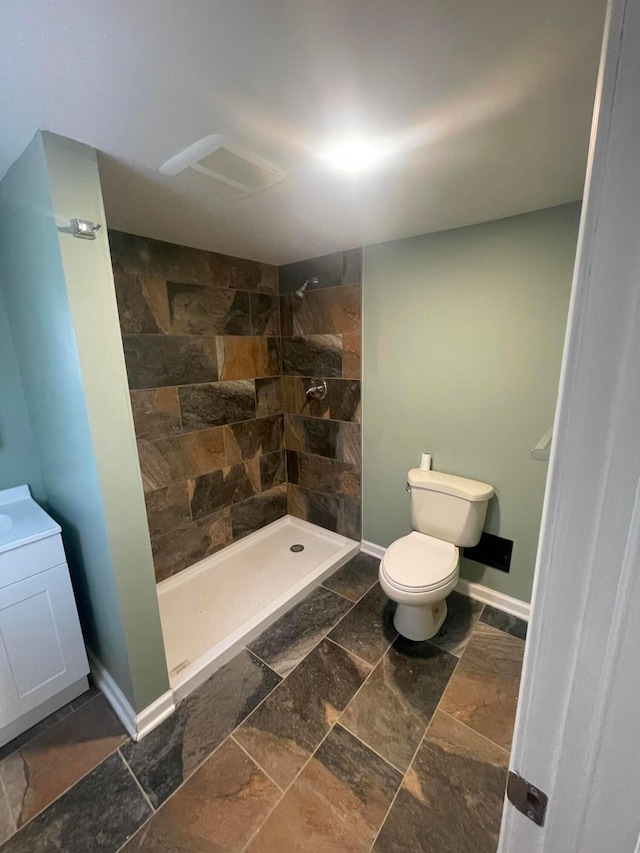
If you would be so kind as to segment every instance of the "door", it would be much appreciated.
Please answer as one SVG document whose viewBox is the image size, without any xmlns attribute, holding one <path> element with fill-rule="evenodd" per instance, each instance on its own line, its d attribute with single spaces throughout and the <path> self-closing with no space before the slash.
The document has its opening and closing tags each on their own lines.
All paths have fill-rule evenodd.
<svg viewBox="0 0 640 853">
<path fill-rule="evenodd" d="M 0 729 L 60 692 L 84 676 L 89 671 L 67 566 L 63 564 L 19 581 L 0 589 Z"/>
<path fill-rule="evenodd" d="M 510 767 L 550 797 L 544 826 L 539 827 L 508 803 L 504 810 L 499 853 L 631 853 L 640 849 L 640 665 L 640 255 L 640 0 L 611 0 L 606 29 L 573 290 L 538 559 L 531 621 Z"/>
</svg>

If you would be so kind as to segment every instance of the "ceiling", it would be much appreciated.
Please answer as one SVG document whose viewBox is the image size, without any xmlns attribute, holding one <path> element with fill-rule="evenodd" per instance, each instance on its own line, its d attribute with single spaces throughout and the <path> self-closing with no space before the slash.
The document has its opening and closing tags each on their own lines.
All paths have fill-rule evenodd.
<svg viewBox="0 0 640 853">
<path fill-rule="evenodd" d="M 108 226 L 179 243 L 279 264 L 355 246 L 485 221 L 581 198 L 605 9 L 603 0 L 250 0 L 0 0 L 0 175 L 15 161 L 39 127 L 73 138 L 98 148 Z M 191 171 L 169 178 L 157 170 L 168 159 L 203 136 L 221 132 L 285 169 L 288 177 L 275 187 L 239 200 L 228 200 L 209 179 Z M 338 172 L 316 155 L 328 142 L 351 132 L 384 138 L 394 151 L 378 168 L 354 177 Z"/>
</svg>

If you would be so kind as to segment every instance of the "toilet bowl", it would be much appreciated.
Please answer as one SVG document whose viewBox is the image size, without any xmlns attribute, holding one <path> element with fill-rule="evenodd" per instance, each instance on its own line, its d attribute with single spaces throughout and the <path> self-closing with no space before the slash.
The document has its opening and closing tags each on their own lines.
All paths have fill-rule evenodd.
<svg viewBox="0 0 640 853">
<path fill-rule="evenodd" d="M 438 633 L 447 615 L 446 598 L 456 586 L 459 575 L 459 549 L 450 543 L 415 531 L 395 541 L 386 551 L 379 568 L 379 579 L 382 589 L 389 598 L 397 603 L 394 619 L 395 628 L 402 636 L 415 641 L 427 640 Z"/>
<path fill-rule="evenodd" d="M 446 598 L 456 586 L 459 573 L 459 547 L 473 547 L 480 539 L 487 512 L 488 503 L 495 491 L 489 484 L 441 472 L 412 468 L 408 473 L 407 488 L 411 495 L 411 516 L 413 532 L 393 542 L 386 551 L 379 568 L 380 585 L 388 597 L 397 603 L 394 624 L 399 634 L 413 641 L 427 640 L 438 633 L 447 615 Z"/>
</svg>

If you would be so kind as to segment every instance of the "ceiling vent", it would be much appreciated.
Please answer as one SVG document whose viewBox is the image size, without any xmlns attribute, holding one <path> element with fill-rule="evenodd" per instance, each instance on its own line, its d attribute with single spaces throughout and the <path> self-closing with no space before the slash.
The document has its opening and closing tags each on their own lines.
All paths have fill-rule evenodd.
<svg viewBox="0 0 640 853">
<path fill-rule="evenodd" d="M 205 137 L 171 158 L 160 167 L 160 172 L 166 175 L 175 176 L 186 169 L 190 169 L 228 185 L 239 191 L 239 198 L 262 191 L 282 181 L 286 176 L 284 170 L 257 154 L 233 142 L 220 133 Z"/>
</svg>

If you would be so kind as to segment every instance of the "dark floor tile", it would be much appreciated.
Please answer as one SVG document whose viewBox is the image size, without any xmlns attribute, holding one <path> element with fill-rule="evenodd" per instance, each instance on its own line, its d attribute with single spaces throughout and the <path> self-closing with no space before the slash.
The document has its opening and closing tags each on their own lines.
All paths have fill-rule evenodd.
<svg viewBox="0 0 640 853">
<path fill-rule="evenodd" d="M 360 552 L 336 572 L 323 582 L 324 586 L 355 602 L 356 602 L 375 584 L 378 579 L 379 566 L 380 560 L 367 554 Z"/>
<path fill-rule="evenodd" d="M 101 762 L 127 740 L 126 733 L 103 696 L 98 695 L 46 730 L 0 762 L 0 787 L 4 787 L 16 827 L 20 827 L 45 808 Z"/>
<path fill-rule="evenodd" d="M 507 633 L 521 640 L 526 640 L 528 625 L 527 621 L 523 619 L 500 610 L 489 605 L 485 605 L 481 618 L 482 622 Z"/>
<path fill-rule="evenodd" d="M 1 845 L 16 832 L 16 827 L 12 816 L 10 807 L 4 792 L 0 787 L 0 845 Z"/>
<path fill-rule="evenodd" d="M 75 708 L 71 701 L 32 727 L 4 745 L 0 747 L 0 761 L 46 730 L 71 714 Z"/>
<path fill-rule="evenodd" d="M 230 509 L 233 541 L 240 539 L 276 520 L 287 514 L 287 489 L 286 484 L 281 484 L 239 503 L 233 505 Z"/>
<path fill-rule="evenodd" d="M 249 645 L 249 649 L 281 675 L 285 676 L 294 669 L 344 615 L 352 605 L 342 597 L 326 589 L 317 588 L 280 618 Z"/>
<path fill-rule="evenodd" d="M 282 369 L 284 374 L 293 375 L 308 375 L 315 372 L 319 376 L 336 377 L 342 377 L 342 339 L 340 335 L 324 334 L 326 335 L 307 335 L 282 338 Z"/>
<path fill-rule="evenodd" d="M 364 686 L 355 697 L 341 718 L 342 724 L 402 772 L 407 768 L 456 666 L 457 658 L 434 646 L 418 650 L 406 649 L 400 639 L 389 650 L 376 667 Z"/>
<path fill-rule="evenodd" d="M 355 851 L 368 851 L 402 778 L 400 774 L 340 726 L 336 726 L 321 745 L 293 785 L 272 813 L 249 847 L 252 853 L 280 851 Z"/>
<path fill-rule="evenodd" d="M 496 853 L 507 772 L 508 754 L 437 710 L 434 719 L 377 839 L 374 849 L 380 853 L 405 853 L 418 850 L 424 853 L 459 853 L 472 850 L 476 853 Z"/>
<path fill-rule="evenodd" d="M 103 762 L 9 840 L 3 848 L 3 853 L 109 853 L 114 853 L 138 828 L 152 811 L 120 756 L 117 752 Z"/>
<path fill-rule="evenodd" d="M 330 638 L 355 654 L 374 665 L 379 661 L 397 635 L 392 620 L 394 606 L 387 598 L 377 582 L 330 633 Z"/>
<path fill-rule="evenodd" d="M 453 677 L 442 699 L 441 709 L 505 749 L 510 749 L 516 710 L 525 642 L 479 621 L 476 626 Z"/>
<path fill-rule="evenodd" d="M 370 667 L 329 641 L 323 640 L 243 724 L 234 736 L 238 741 L 281 788 L 287 787 L 316 748 L 370 672 Z"/>
<path fill-rule="evenodd" d="M 462 653 L 483 610 L 483 604 L 468 597 L 454 591 L 446 598 L 447 610 L 447 616 L 443 625 L 438 634 L 428 641 L 454 654 L 459 657 Z"/>
<path fill-rule="evenodd" d="M 278 789 L 232 739 L 228 739 L 194 774 L 188 781 L 133 838 L 125 847 L 124 851 L 147 851 L 155 853 L 217 853 L 241 850 L 265 819 L 282 794 Z"/>
<path fill-rule="evenodd" d="M 138 743 L 129 743 L 122 748 L 123 754 L 155 806 L 163 802 L 261 701 L 281 680 L 274 672 L 244 649 L 240 654 L 219 670 L 204 684 L 187 697 L 178 707 L 175 713 Z"/>
<path fill-rule="evenodd" d="M 129 385 L 130 389 L 143 389 L 199 383 L 214 382 L 218 379 L 216 344 L 215 338 L 161 335 L 123 335 L 123 344 Z"/>
</svg>

